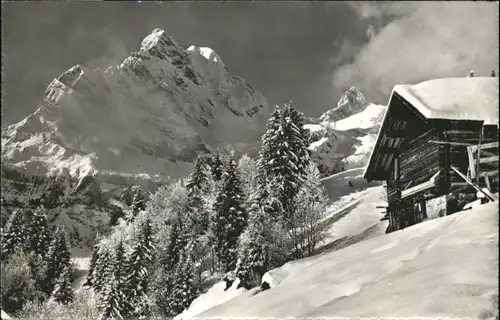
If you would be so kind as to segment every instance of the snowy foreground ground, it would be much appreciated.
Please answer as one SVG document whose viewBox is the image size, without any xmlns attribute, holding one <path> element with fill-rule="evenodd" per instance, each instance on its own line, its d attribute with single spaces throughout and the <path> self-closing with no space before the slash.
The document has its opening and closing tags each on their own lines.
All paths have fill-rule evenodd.
<svg viewBox="0 0 500 320">
<path fill-rule="evenodd" d="M 374 207 L 383 203 L 379 197 L 382 188 L 355 184 L 355 192 L 333 195 L 335 200 L 330 209 L 329 218 L 334 222 L 327 228 L 330 238 L 324 245 L 328 250 L 315 256 L 286 264 L 280 268 L 271 271 L 263 277 L 271 283 L 272 288 L 261 293 L 259 289 L 246 290 L 232 288 L 223 292 L 224 286 L 220 283 L 193 302 L 190 308 L 176 318 L 177 320 L 194 318 L 277 317 L 311 318 L 316 317 L 389 317 L 460 318 L 493 319 L 498 313 L 498 255 L 498 203 L 488 204 L 446 217 L 428 221 L 388 235 L 384 234 L 386 222 L 380 222 L 381 212 Z M 331 184 L 342 188 L 344 178 L 357 178 L 359 169 L 328 178 Z"/>
</svg>

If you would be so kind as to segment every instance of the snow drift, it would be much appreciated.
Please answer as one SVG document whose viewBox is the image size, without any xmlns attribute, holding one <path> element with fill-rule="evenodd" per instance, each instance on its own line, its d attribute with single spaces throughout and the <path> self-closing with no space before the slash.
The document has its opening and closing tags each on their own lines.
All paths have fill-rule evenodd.
<svg viewBox="0 0 500 320">
<path fill-rule="evenodd" d="M 325 317 L 395 317 L 399 318 L 410 317 L 436 318 L 440 317 L 493 319 L 498 313 L 498 261 L 497 257 L 498 239 L 498 222 L 497 203 L 492 203 L 464 212 L 418 224 L 406 229 L 386 235 L 377 236 L 342 249 L 287 264 L 281 268 L 279 284 L 269 290 L 257 293 L 258 289 L 250 290 L 227 302 L 200 314 L 195 318 L 274 317 L 296 317 L 300 318 Z"/>
</svg>

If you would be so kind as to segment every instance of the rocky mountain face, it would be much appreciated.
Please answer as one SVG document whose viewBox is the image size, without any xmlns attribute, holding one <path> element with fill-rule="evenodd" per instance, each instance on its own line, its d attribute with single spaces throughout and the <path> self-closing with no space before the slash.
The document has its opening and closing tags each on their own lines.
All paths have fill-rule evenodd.
<svg viewBox="0 0 500 320">
<path fill-rule="evenodd" d="M 360 112 L 364 110 L 370 103 L 366 99 L 362 93 L 355 87 L 352 87 L 346 91 L 338 102 L 336 107 L 326 112 L 320 117 L 321 121 L 326 122 L 334 122 L 348 117 L 352 115 Z"/>
<path fill-rule="evenodd" d="M 144 39 L 138 52 L 133 52 L 119 66 L 111 66 L 105 70 L 89 70 L 79 65 L 73 67 L 49 84 L 38 110 L 20 122 L 10 126 L 2 132 L 2 158 L 13 168 L 22 173 L 40 176 L 56 176 L 68 174 L 78 180 L 90 175 L 99 181 L 115 185 L 145 183 L 167 176 L 175 178 L 186 175 L 197 155 L 230 144 L 239 143 L 235 146 L 243 150 L 260 139 L 269 111 L 268 101 L 242 78 L 232 75 L 217 54 L 209 48 L 191 47 L 184 49 L 162 30 L 156 29 Z"/>
<path fill-rule="evenodd" d="M 131 53 L 120 65 L 91 70 L 79 65 L 70 68 L 49 84 L 37 110 L 21 121 L 6 128 L 2 133 L 2 226 L 13 209 L 35 209 L 41 205 L 45 206 L 52 222 L 67 225 L 73 246 L 87 246 L 98 231 L 104 232 L 116 217 L 122 215 L 129 207 L 119 199 L 122 188 L 138 185 L 147 190 L 188 174 L 197 155 L 230 145 L 240 152 L 256 152 L 270 111 L 267 100 L 243 79 L 231 74 L 220 57 L 211 49 L 192 46 L 185 49 L 162 30 L 156 29 L 142 41 L 139 51 Z"/>
<path fill-rule="evenodd" d="M 386 107 L 379 105 L 369 103 L 365 98 L 361 92 L 352 86 L 341 98 L 337 105 L 337 107 L 324 113 L 318 120 L 311 121 L 305 127 L 311 131 L 311 142 L 309 147 L 312 157 L 317 164 L 322 176 L 327 176 L 348 169 L 366 166 L 385 112 Z"/>
<path fill-rule="evenodd" d="M 29 210 L 33 212 L 40 206 L 46 207 L 49 222 L 54 225 L 64 225 L 68 233 L 70 242 L 73 247 L 89 248 L 97 232 L 106 233 L 115 219 L 124 216 L 126 210 L 118 201 L 112 202 L 107 194 L 103 192 L 98 183 L 93 178 L 86 178 L 79 182 L 68 176 L 25 176 L 5 166 L 1 167 L 1 222 L 2 228 L 13 210 Z"/>
</svg>

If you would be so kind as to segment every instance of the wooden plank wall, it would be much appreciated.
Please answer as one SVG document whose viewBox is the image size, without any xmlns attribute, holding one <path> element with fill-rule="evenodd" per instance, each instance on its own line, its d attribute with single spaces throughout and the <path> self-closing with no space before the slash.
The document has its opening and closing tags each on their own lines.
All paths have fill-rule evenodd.
<svg viewBox="0 0 500 320">
<path fill-rule="evenodd" d="M 412 181 L 412 185 L 416 185 L 429 179 L 440 167 L 440 154 L 441 146 L 437 144 L 429 143 L 429 140 L 434 140 L 439 139 L 439 132 L 430 131 L 408 145 L 408 149 L 400 155 L 400 176 L 401 184 L 404 185 Z"/>
<path fill-rule="evenodd" d="M 400 189 L 398 189 L 395 183 L 391 181 L 387 181 L 387 195 L 388 203 L 391 204 L 395 202 L 396 200 L 400 198 Z"/>
</svg>

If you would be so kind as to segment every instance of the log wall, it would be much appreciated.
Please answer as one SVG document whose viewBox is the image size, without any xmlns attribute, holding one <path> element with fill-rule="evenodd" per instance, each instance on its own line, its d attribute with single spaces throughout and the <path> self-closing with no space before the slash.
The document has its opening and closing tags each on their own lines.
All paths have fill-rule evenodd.
<svg viewBox="0 0 500 320">
<path fill-rule="evenodd" d="M 413 186 L 426 181 L 440 168 L 440 150 L 442 150 L 442 146 L 434 143 L 429 143 L 430 140 L 435 140 L 439 139 L 439 132 L 430 131 L 409 144 L 406 151 L 403 152 L 400 156 L 400 180 L 402 187 L 403 187 L 411 181 Z"/>
</svg>

